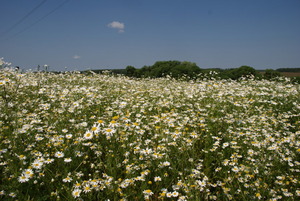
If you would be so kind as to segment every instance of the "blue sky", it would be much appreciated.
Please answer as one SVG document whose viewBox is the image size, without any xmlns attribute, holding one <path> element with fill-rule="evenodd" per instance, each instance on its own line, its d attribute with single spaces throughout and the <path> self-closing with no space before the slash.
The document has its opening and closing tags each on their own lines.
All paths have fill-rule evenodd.
<svg viewBox="0 0 300 201">
<path fill-rule="evenodd" d="M 195 62 L 200 68 L 235 68 L 245 64 L 260 69 L 290 67 L 300 67 L 300 0 L 294 0 L 136 0 L 16 0 L 1 0 L 0 25 L 0 58 L 24 69 L 36 69 L 38 65 L 48 64 L 51 70 L 75 70 L 124 68 L 129 65 L 139 68 L 145 65 L 152 65 L 157 61 L 174 60 Z"/>
</svg>

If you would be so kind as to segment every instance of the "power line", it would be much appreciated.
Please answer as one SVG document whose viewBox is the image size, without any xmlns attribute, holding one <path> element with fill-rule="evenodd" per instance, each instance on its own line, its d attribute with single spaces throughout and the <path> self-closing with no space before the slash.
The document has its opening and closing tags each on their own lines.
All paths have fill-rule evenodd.
<svg viewBox="0 0 300 201">
<path fill-rule="evenodd" d="M 35 22 L 30 25 L 27 27 L 16 33 L 14 36 L 16 36 L 31 28 L 32 27 L 43 20 L 50 15 L 60 8 L 69 1 L 71 0 L 66 0 L 60 4 L 52 10 L 42 17 Z"/>
<path fill-rule="evenodd" d="M 8 33 L 20 24 L 26 19 L 39 8 L 48 0 L 44 0 L 36 6 L 28 13 L 18 21 L 5 31 L 0 34 L 2 35 L 6 34 Z"/>
</svg>

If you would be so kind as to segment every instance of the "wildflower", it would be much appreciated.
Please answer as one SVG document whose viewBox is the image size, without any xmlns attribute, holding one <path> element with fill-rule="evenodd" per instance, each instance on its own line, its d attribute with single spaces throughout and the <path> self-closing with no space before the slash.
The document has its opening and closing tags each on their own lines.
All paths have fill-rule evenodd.
<svg viewBox="0 0 300 201">
<path fill-rule="evenodd" d="M 72 159 L 70 158 L 66 158 L 65 157 L 64 162 L 68 163 L 72 161 Z"/>
<path fill-rule="evenodd" d="M 162 180 L 161 177 L 157 176 L 155 178 L 154 176 L 154 181 L 157 182 Z"/>
<path fill-rule="evenodd" d="M 178 199 L 178 201 L 187 201 L 186 197 L 184 196 L 180 196 Z"/>
<path fill-rule="evenodd" d="M 173 191 L 175 192 L 172 192 L 172 197 L 178 197 L 179 193 L 177 191 Z"/>
<path fill-rule="evenodd" d="M 86 122 L 82 122 L 80 125 L 83 127 L 87 127 L 88 125 L 88 123 Z"/>
<path fill-rule="evenodd" d="M 262 197 L 260 193 L 256 193 L 255 196 L 259 199 L 263 198 Z"/>
<path fill-rule="evenodd" d="M 29 181 L 29 176 L 28 178 L 25 174 L 21 174 L 23 175 L 19 176 L 18 180 L 21 184 L 22 183 Z"/>
<path fill-rule="evenodd" d="M 93 133 L 91 131 L 87 131 L 84 135 L 84 139 L 88 140 L 93 138 Z"/>
<path fill-rule="evenodd" d="M 64 153 L 59 151 L 58 150 L 55 154 L 55 157 L 60 158 L 64 157 Z"/>
<path fill-rule="evenodd" d="M 0 80 L 0 85 L 5 85 L 6 81 L 5 83 L 5 80 Z"/>
<path fill-rule="evenodd" d="M 148 190 L 144 190 L 143 193 L 150 196 L 154 194 L 150 189 L 146 189 Z"/>
<path fill-rule="evenodd" d="M 229 162 L 229 161 L 230 160 L 226 159 L 222 162 L 223 164 L 223 165 L 227 166 Z"/>
<path fill-rule="evenodd" d="M 237 173 L 238 171 L 239 173 L 239 168 L 236 166 L 235 165 L 232 169 L 232 171 Z"/>
<path fill-rule="evenodd" d="M 20 155 L 18 156 L 20 160 L 25 160 L 26 158 L 26 156 L 22 155 Z"/>
<path fill-rule="evenodd" d="M 154 193 L 149 189 L 148 190 L 144 190 L 143 192 L 145 201 L 146 200 L 149 200 L 150 196 L 152 196 Z"/>
<path fill-rule="evenodd" d="M 71 134 L 67 134 L 66 137 L 67 139 L 71 139 L 73 135 Z"/>
<path fill-rule="evenodd" d="M 141 154 L 148 155 L 152 153 L 154 151 L 150 148 L 151 149 L 147 148 L 143 150 L 141 150 Z"/>
<path fill-rule="evenodd" d="M 218 172 L 223 168 L 219 167 L 218 167 L 214 170 L 217 172 Z"/>
<path fill-rule="evenodd" d="M 163 166 L 168 167 L 166 166 L 170 166 L 170 162 L 166 161 L 164 163 L 163 161 Z"/>
<path fill-rule="evenodd" d="M 49 158 L 45 160 L 44 163 L 49 164 L 53 162 L 54 160 L 55 159 L 51 159 Z"/>
<path fill-rule="evenodd" d="M 26 169 L 23 171 L 23 175 L 28 178 L 34 177 L 32 176 L 34 175 L 32 169 Z"/>
<path fill-rule="evenodd" d="M 38 161 L 35 160 L 32 164 L 33 168 L 37 169 L 41 169 L 43 164 L 42 162 Z"/>
<path fill-rule="evenodd" d="M 134 179 L 137 181 L 145 181 L 145 178 L 143 176 L 139 176 Z"/>
<path fill-rule="evenodd" d="M 124 101 L 119 103 L 121 104 L 120 105 L 119 104 L 120 108 L 124 108 L 127 104 L 128 103 Z"/>
<path fill-rule="evenodd" d="M 76 182 L 75 187 L 76 188 L 78 188 L 82 185 L 80 183 Z M 77 174 L 77 176 L 78 176 L 78 175 Z"/>
<path fill-rule="evenodd" d="M 72 196 L 75 198 L 80 197 L 80 195 L 82 191 L 79 189 L 74 189 L 72 193 Z"/>
<path fill-rule="evenodd" d="M 79 151 L 75 151 L 76 156 L 79 157 L 83 156 L 83 153 Z"/>
<path fill-rule="evenodd" d="M 99 126 L 103 126 L 104 125 L 104 121 L 103 120 L 99 120 L 97 121 L 98 125 Z"/>
<path fill-rule="evenodd" d="M 206 182 L 203 180 L 204 181 L 198 180 L 197 179 L 197 184 L 201 187 L 205 187 L 206 186 Z"/>
<path fill-rule="evenodd" d="M 112 120 L 109 124 L 110 127 L 117 127 L 119 124 L 116 122 L 118 121 Z"/>
<path fill-rule="evenodd" d="M 193 138 L 197 138 L 198 137 L 197 133 L 193 132 L 192 132 L 190 136 Z"/>
<path fill-rule="evenodd" d="M 167 192 L 166 195 L 166 197 L 171 198 L 172 197 L 172 193 L 171 192 Z"/>
<path fill-rule="evenodd" d="M 108 128 L 104 129 L 104 132 L 106 135 L 111 137 L 113 134 L 114 132 L 115 134 L 115 130 L 111 128 Z"/>
<path fill-rule="evenodd" d="M 16 198 L 16 193 L 12 193 L 14 192 L 10 193 L 9 192 L 9 196 L 14 198 L 15 196 Z"/>
<path fill-rule="evenodd" d="M 91 191 L 91 187 L 89 185 L 85 185 L 83 188 L 83 192 L 86 193 Z"/>
<path fill-rule="evenodd" d="M 68 176 L 69 177 L 64 178 L 63 181 L 64 182 L 71 182 L 72 180 L 72 178 Z"/>
<path fill-rule="evenodd" d="M 229 144 L 230 143 L 226 142 L 224 143 L 223 143 L 222 147 L 225 148 L 229 146 Z"/>
<path fill-rule="evenodd" d="M 91 129 L 92 132 L 96 134 L 99 133 L 100 130 L 99 125 L 98 127 L 95 123 Z"/>
</svg>

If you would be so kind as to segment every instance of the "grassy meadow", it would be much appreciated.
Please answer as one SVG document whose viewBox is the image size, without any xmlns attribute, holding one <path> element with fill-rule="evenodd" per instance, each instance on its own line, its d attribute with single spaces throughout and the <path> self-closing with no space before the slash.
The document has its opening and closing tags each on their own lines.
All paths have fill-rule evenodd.
<svg viewBox="0 0 300 201">
<path fill-rule="evenodd" d="M 168 78 L 150 79 L 139 79 L 101 74 L 82 75 L 73 71 L 63 74 L 41 73 L 21 73 L 8 69 L 1 69 L 0 74 L 0 170 L 1 174 L 0 189 L 0 200 L 126 200 L 130 201 L 139 200 L 195 200 L 300 200 L 300 86 L 292 83 L 286 78 L 274 81 L 266 80 L 242 79 L 238 81 L 228 80 L 206 79 L 187 81 Z"/>
</svg>

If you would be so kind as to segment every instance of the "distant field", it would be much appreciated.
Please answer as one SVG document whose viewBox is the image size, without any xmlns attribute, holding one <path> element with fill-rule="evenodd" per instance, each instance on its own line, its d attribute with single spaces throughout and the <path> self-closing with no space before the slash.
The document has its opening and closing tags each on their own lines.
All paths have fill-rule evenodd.
<svg viewBox="0 0 300 201">
<path fill-rule="evenodd" d="M 300 72 L 281 72 L 282 75 L 289 77 L 300 77 Z"/>
<path fill-rule="evenodd" d="M 300 77 L 300 72 L 280 72 L 280 73 L 282 76 L 291 77 Z M 264 72 L 258 72 L 263 75 L 266 73 Z"/>
</svg>

